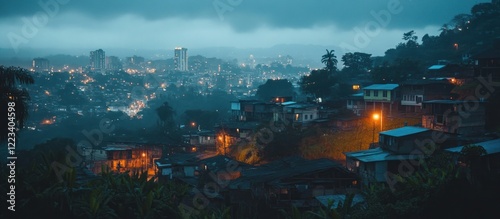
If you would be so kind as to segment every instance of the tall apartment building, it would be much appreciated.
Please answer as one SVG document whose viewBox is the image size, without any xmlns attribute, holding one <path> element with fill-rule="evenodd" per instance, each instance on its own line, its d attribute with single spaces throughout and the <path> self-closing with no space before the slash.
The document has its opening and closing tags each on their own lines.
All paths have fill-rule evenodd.
<svg viewBox="0 0 500 219">
<path fill-rule="evenodd" d="M 97 49 L 99 50 L 91 51 L 90 54 L 90 64 L 91 70 L 104 70 L 106 66 L 106 61 L 105 52 L 101 49 Z"/>
<path fill-rule="evenodd" d="M 50 67 L 49 64 L 49 60 L 48 60 L 44 58 L 34 58 L 32 62 L 32 68 L 33 68 L 35 72 L 48 72 Z"/>
<path fill-rule="evenodd" d="M 188 61 L 187 48 L 177 47 L 176 47 L 174 51 L 174 62 L 175 70 L 182 71 L 188 71 Z"/>
<path fill-rule="evenodd" d="M 114 56 L 110 56 L 106 57 L 106 69 L 109 70 L 118 70 L 122 68 L 122 66 L 121 62 L 118 57 Z"/>
</svg>

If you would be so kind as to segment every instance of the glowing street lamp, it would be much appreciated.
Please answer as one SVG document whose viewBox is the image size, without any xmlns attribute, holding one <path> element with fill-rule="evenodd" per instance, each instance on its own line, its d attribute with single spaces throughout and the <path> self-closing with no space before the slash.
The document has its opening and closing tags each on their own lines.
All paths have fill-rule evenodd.
<svg viewBox="0 0 500 219">
<path fill-rule="evenodd" d="M 144 172 L 144 167 L 146 163 L 145 160 L 146 155 L 143 151 L 142 156 L 143 158 L 141 162 L 142 162 L 141 168 L 141 172 Z M 147 168 L 146 169 L 147 171 Z"/>
<path fill-rule="evenodd" d="M 373 114 L 372 119 L 373 117 L 373 126 L 372 139 L 372 143 L 376 142 L 375 141 L 375 121 L 379 120 L 380 116 L 379 114 Z"/>
</svg>

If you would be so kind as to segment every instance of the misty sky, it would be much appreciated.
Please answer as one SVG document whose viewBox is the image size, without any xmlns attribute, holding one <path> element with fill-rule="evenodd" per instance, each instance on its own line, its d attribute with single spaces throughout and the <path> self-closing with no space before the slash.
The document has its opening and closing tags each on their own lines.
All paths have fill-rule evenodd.
<svg viewBox="0 0 500 219">
<path fill-rule="evenodd" d="M 68 49 L 73 48 L 91 49 L 102 48 L 159 49 L 169 50 L 177 46 L 192 48 L 217 47 L 222 46 L 243 48 L 268 47 L 278 44 L 306 44 L 332 46 L 350 45 L 359 51 L 380 55 L 387 49 L 396 45 L 400 40 L 403 33 L 414 29 L 420 37 L 426 33 L 436 35 L 440 26 L 452 19 L 454 15 L 461 13 L 470 13 L 471 6 L 486 0 L 314 0 L 153 0 L 143 1 L 121 0 L 15 0 L 1 0 L 0 15 L 0 48 L 13 48 L 12 39 L 17 40 L 19 47 Z M 355 39 L 359 40 L 360 31 L 369 34 L 368 41 L 356 44 Z M 385 17 L 381 20 L 374 17 L 373 14 L 390 14 L 390 18 Z M 38 2 L 57 3 L 57 7 L 50 3 L 48 8 Z M 34 26 L 37 32 L 33 32 L 30 26 Z"/>
</svg>

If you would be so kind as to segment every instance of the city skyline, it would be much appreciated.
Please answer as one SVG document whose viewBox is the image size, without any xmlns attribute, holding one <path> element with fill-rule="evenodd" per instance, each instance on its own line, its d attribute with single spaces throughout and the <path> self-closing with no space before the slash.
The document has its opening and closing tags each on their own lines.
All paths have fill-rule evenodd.
<svg viewBox="0 0 500 219">
<path fill-rule="evenodd" d="M 454 3 L 451 8 L 446 2 L 429 1 L 423 2 L 393 0 L 377 2 L 344 2 L 328 1 L 321 4 L 309 4 L 304 1 L 289 3 L 284 7 L 281 1 L 268 2 L 256 1 L 231 1 L 181 2 L 164 1 L 147 4 L 131 1 L 117 7 L 113 1 L 104 3 L 97 8 L 95 1 L 80 2 L 48 0 L 35 4 L 8 2 L 1 10 L 0 20 L 1 34 L 5 40 L 0 43 L 0 47 L 15 52 L 28 48 L 43 49 L 47 48 L 60 50 L 101 48 L 105 50 L 116 49 L 146 49 L 153 50 L 174 48 L 179 44 L 191 49 L 201 49 L 209 47 L 266 48 L 284 44 L 317 45 L 335 49 L 341 53 L 353 50 L 370 53 L 376 56 L 384 53 L 387 48 L 394 47 L 401 39 L 402 33 L 413 30 L 421 37 L 425 34 L 437 35 L 440 27 L 451 20 L 455 14 L 469 13 L 470 7 L 475 4 L 489 1 L 462 1 Z"/>
</svg>

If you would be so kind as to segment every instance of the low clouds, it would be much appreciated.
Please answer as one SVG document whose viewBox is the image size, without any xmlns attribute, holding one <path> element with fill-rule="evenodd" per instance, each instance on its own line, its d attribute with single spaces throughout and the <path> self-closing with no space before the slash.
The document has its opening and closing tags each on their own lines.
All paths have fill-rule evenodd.
<svg viewBox="0 0 500 219">
<path fill-rule="evenodd" d="M 423 31 L 436 30 L 430 34 L 437 33 L 438 27 L 447 22 L 456 14 L 467 13 L 473 5 L 486 0 L 461 0 L 457 1 L 415 0 L 287 0 L 150 0 L 146 1 L 118 0 L 21 0 L 17 1 L 3 0 L 0 10 L 0 35 L 3 39 L 0 44 L 4 48 L 12 46 L 7 37 L 10 32 L 23 37 L 23 18 L 31 19 L 35 15 L 40 12 L 50 15 L 47 23 L 38 27 L 38 32 L 24 42 L 19 46 L 32 47 L 53 47 L 57 48 L 78 47 L 97 47 L 168 48 L 180 45 L 190 47 L 232 46 L 243 48 L 254 47 L 269 47 L 276 44 L 296 44 L 339 45 L 343 42 L 352 41 L 356 34 L 354 27 L 364 28 L 368 22 L 375 21 L 371 13 L 388 9 L 388 4 L 399 7 L 401 12 L 392 16 L 390 20 L 377 35 L 371 38 L 371 43 L 359 50 L 380 54 L 390 46 L 396 45 L 403 32 L 414 30 L 423 35 Z"/>
<path fill-rule="evenodd" d="M 42 9 L 43 5 L 50 6 L 52 2 L 62 2 L 60 12 L 80 13 L 93 18 L 108 20 L 128 14 L 132 14 L 148 20 L 159 20 L 167 18 L 198 19 L 208 19 L 230 24 L 234 29 L 242 31 L 250 31 L 264 25 L 277 28 L 306 28 L 318 25 L 334 25 L 343 29 L 349 29 L 371 19 L 370 11 L 386 10 L 389 4 L 399 4 L 404 9 L 398 18 L 392 21 L 388 28 L 420 28 L 431 25 L 440 25 L 451 19 L 455 14 L 468 12 L 471 6 L 482 1 L 476 0 L 443 1 L 429 0 L 351 0 L 267 0 L 150 0 L 146 1 L 128 0 L 88 0 L 84 1 L 74 0 L 24 0 L 16 1 L 4 0 L 0 12 L 0 18 L 26 16 L 31 16 Z"/>
</svg>

